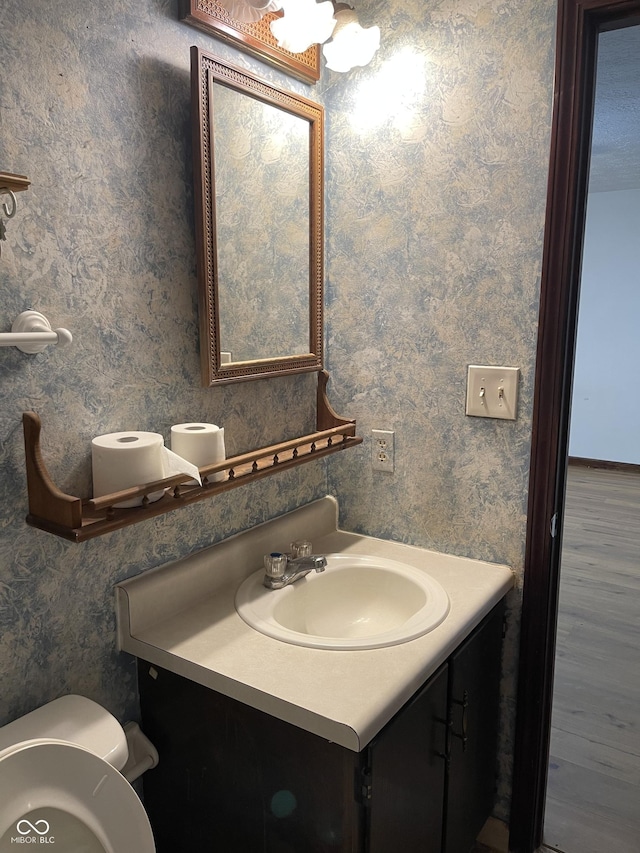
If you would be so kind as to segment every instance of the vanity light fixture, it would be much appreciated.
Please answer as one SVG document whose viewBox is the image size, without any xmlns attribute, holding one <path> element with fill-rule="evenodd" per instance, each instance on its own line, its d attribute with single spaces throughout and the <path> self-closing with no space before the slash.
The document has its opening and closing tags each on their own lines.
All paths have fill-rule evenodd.
<svg viewBox="0 0 640 853">
<path fill-rule="evenodd" d="M 380 29 L 376 26 L 363 29 L 353 6 L 333 0 L 247 0 L 219 0 L 232 17 L 244 22 L 254 22 L 260 20 L 266 13 L 282 10 L 283 15 L 270 22 L 270 27 L 279 47 L 291 53 L 303 53 L 314 44 L 323 44 L 323 52 L 327 67 L 333 71 L 346 72 L 357 66 L 365 66 L 371 61 L 380 44 Z"/>
<path fill-rule="evenodd" d="M 261 20 L 268 12 L 275 12 L 281 9 L 281 4 L 280 0 L 217 0 L 221 5 L 234 20 L 244 23 L 255 23 Z"/>
<path fill-rule="evenodd" d="M 346 72 L 357 66 L 366 66 L 372 59 L 380 44 L 380 29 L 376 26 L 364 28 L 360 24 L 356 11 L 345 3 L 336 4 L 335 18 L 336 22 L 331 41 L 323 45 L 323 52 L 327 67 L 332 70 L 340 72 Z"/>
<path fill-rule="evenodd" d="M 336 21 L 334 17 L 334 3 L 328 0 L 318 3 L 314 0 L 280 0 L 284 15 L 272 21 L 270 25 L 273 36 L 277 39 L 278 46 L 293 53 L 302 53 L 315 43 L 321 44 L 330 37 L 336 25 Z"/>
</svg>

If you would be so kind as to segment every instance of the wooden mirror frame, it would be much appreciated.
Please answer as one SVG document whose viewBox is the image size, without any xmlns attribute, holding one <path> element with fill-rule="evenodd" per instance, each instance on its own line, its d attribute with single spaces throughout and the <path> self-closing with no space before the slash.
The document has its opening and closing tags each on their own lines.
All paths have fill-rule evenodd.
<svg viewBox="0 0 640 853">
<path fill-rule="evenodd" d="M 197 272 L 198 277 L 201 368 L 203 386 L 207 386 L 282 375 L 321 370 L 323 366 L 323 299 L 324 255 L 323 236 L 324 107 L 298 95 L 279 89 L 242 69 L 223 63 L 216 57 L 195 46 L 191 50 L 191 67 Z M 309 123 L 309 352 L 259 360 L 222 363 L 217 278 L 216 224 L 213 157 L 213 114 L 210 91 L 214 82 L 245 93 L 251 97 L 299 116 Z"/>
</svg>

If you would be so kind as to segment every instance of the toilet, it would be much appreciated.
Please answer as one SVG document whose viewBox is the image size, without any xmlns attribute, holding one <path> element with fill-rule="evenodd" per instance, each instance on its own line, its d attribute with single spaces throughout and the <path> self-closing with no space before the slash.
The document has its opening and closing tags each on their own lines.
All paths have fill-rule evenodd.
<svg viewBox="0 0 640 853">
<path fill-rule="evenodd" d="M 48 849 L 74 853 L 154 853 L 155 846 L 149 821 L 141 801 L 122 771 L 131 764 L 125 730 L 109 712 L 88 698 L 67 694 L 0 728 L 0 853 L 52 844 Z M 157 753 L 142 735 L 155 757 L 136 765 L 131 779 L 157 762 Z"/>
</svg>

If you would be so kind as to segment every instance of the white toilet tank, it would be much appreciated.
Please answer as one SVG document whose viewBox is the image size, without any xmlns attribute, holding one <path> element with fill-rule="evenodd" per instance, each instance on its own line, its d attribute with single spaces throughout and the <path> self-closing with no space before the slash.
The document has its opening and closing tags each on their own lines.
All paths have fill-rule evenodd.
<svg viewBox="0 0 640 853">
<path fill-rule="evenodd" d="M 79 745 L 89 750 L 103 759 L 120 771 L 124 768 L 128 757 L 127 740 L 123 728 L 113 715 L 92 700 L 78 695 L 66 695 L 50 702 L 10 723 L 0 728 L 0 751 L 21 742 L 39 738 L 60 740 Z"/>
</svg>

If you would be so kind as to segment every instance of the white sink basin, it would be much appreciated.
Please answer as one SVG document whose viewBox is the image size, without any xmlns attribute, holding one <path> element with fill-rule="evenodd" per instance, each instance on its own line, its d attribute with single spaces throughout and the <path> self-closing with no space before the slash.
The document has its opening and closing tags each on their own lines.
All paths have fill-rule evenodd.
<svg viewBox="0 0 640 853">
<path fill-rule="evenodd" d="M 328 649 L 370 649 L 395 645 L 409 641 L 430 631 L 444 620 L 449 610 L 448 595 L 440 584 L 426 573 L 406 564 L 386 559 L 342 554 L 327 555 L 327 567 L 323 573 L 312 573 L 281 590 L 268 590 L 263 585 L 264 569 L 259 570 L 247 578 L 238 589 L 235 599 L 236 611 L 246 623 L 263 634 L 291 644 Z"/>
</svg>

